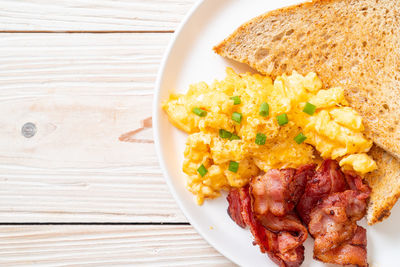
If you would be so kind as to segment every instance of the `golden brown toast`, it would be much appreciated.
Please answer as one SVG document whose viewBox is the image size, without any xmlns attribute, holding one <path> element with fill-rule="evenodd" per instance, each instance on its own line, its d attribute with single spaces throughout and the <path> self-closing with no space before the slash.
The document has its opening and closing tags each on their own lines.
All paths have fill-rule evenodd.
<svg viewBox="0 0 400 267">
<path fill-rule="evenodd" d="M 400 0 L 318 0 L 302 4 L 272 11 L 255 18 L 244 24 L 214 49 L 220 55 L 249 65 L 260 72 L 273 77 L 296 70 L 303 75 L 311 71 L 316 71 L 326 87 L 341 86 L 345 89 L 350 105 L 363 116 L 367 134 L 376 144 L 384 149 L 374 148 L 373 153 L 377 159 L 379 170 L 368 177 L 373 189 L 367 220 L 371 224 L 378 222 L 388 215 L 400 194 L 400 162 L 388 154 L 384 150 L 400 159 Z"/>
<path fill-rule="evenodd" d="M 377 170 L 366 175 L 366 178 L 372 190 L 372 192 L 368 208 L 367 217 L 367 222 L 371 225 L 381 221 L 389 216 L 391 208 L 393 207 L 400 196 L 400 162 L 395 158 L 380 148 L 375 146 L 371 149 L 370 154 L 376 161 L 378 166 Z"/>
</svg>

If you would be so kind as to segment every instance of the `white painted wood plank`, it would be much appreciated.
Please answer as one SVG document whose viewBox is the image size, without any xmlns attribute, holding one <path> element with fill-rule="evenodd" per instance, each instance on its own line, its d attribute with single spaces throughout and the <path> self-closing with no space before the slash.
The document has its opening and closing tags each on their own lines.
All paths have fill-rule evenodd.
<svg viewBox="0 0 400 267">
<path fill-rule="evenodd" d="M 0 31 L 170 31 L 175 29 L 184 16 L 192 6 L 196 0 L 121 0 L 116 1 L 108 0 L 59 0 L 55 1 L 49 0 L 0 0 Z"/>
<path fill-rule="evenodd" d="M 50 37 L 46 34 L 22 35 L 9 34 L 0 36 L 0 92 L 0 112 L 7 115 L 0 120 L 0 164 L 16 165 L 51 168 L 68 167 L 80 168 L 146 166 L 154 166 L 158 164 L 153 149 L 146 141 L 151 142 L 151 129 L 145 130 L 140 138 L 145 142 L 136 144 L 122 143 L 118 139 L 121 134 L 139 128 L 143 119 L 150 117 L 154 84 L 159 63 L 171 34 L 57 34 Z M 38 128 L 37 135 L 29 140 L 20 135 L 21 126 L 28 121 L 34 122 Z"/>
<path fill-rule="evenodd" d="M 136 168 L 115 168 L 90 170 L 61 170 L 53 171 L 41 169 L 1 169 L 0 188 L 0 222 L 185 222 L 186 218 L 181 213 L 170 193 L 159 170 L 154 167 L 138 167 Z"/>
<path fill-rule="evenodd" d="M 191 226 L 172 226 L 168 225 L 160 226 L 107 226 L 30 226 L 16 227 L 4 226 L 0 227 L 0 266 L 7 266 L 119 266 L 124 265 L 147 266 L 236 266 L 212 248 L 199 236 Z"/>
<path fill-rule="evenodd" d="M 0 34 L 0 113 L 4 114 L 0 119 L 0 222 L 158 222 L 165 221 L 182 222 L 186 221 L 171 196 L 163 179 L 154 148 L 151 127 L 131 138 L 136 142 L 122 142 L 118 139 L 122 134 L 140 128 L 143 121 L 150 117 L 154 82 L 159 63 L 171 34 Z M 28 121 L 37 124 L 37 134 L 28 140 L 20 134 L 21 126 Z"/>
<path fill-rule="evenodd" d="M 6 97 L 7 99 L 21 97 L 25 98 L 30 97 L 44 96 L 56 94 L 60 95 L 101 96 L 118 95 L 145 96 L 152 93 L 157 71 L 163 54 L 172 34 L 168 33 L 158 34 L 130 34 L 0 34 L 0 99 Z"/>
</svg>

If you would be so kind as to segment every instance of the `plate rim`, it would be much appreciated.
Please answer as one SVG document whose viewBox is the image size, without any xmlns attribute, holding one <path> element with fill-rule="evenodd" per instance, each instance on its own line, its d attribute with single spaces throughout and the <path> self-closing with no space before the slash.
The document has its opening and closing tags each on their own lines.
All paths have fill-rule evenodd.
<svg viewBox="0 0 400 267">
<path fill-rule="evenodd" d="M 173 196 L 174 199 L 190 224 L 202 238 L 222 255 L 237 265 L 239 265 L 239 262 L 222 248 L 207 237 L 206 233 L 202 231 L 200 225 L 193 218 L 188 210 L 183 205 L 172 183 L 172 179 L 168 173 L 166 165 L 162 155 L 160 140 L 160 128 L 158 111 L 161 96 L 160 91 L 164 73 L 173 48 L 179 36 L 187 23 L 200 7 L 200 6 L 206 2 L 205 0 L 198 0 L 187 13 L 175 31 L 164 53 L 157 75 L 155 86 L 155 92 L 153 100 L 152 114 L 153 128 L 153 135 L 157 157 L 163 174 L 163 177 L 168 186 L 169 190 Z"/>
<path fill-rule="evenodd" d="M 154 86 L 154 93 L 152 110 L 153 126 L 153 135 L 157 157 L 159 163 L 163 174 L 163 177 L 175 201 L 186 218 L 200 236 L 211 246 L 227 259 L 240 266 L 244 263 L 241 257 L 232 252 L 217 240 L 212 238 L 205 228 L 202 222 L 195 220 L 196 214 L 192 212 L 190 208 L 183 201 L 179 189 L 175 188 L 173 180 L 174 174 L 170 173 L 165 154 L 166 149 L 161 146 L 161 128 L 160 121 L 165 122 L 160 109 L 161 97 L 161 86 L 165 79 L 166 67 L 170 64 L 170 60 L 174 58 L 174 49 L 176 44 L 179 43 L 181 35 L 192 18 L 196 15 L 198 10 L 205 4 L 209 3 L 212 0 L 197 0 L 185 15 L 172 35 L 164 53 L 158 69 L 157 76 Z M 371 237 L 375 236 L 376 240 L 380 240 L 381 235 L 375 235 L 375 232 L 379 232 L 383 230 L 383 234 L 387 234 L 383 228 L 390 220 L 386 220 L 374 227 L 368 226 L 369 231 L 368 242 L 369 245 L 373 244 Z M 381 265 L 376 257 L 376 251 L 368 249 L 368 260 L 371 265 L 376 266 Z M 299 2 L 303 3 L 308 0 L 293 0 L 293 2 Z M 392 223 L 395 223 L 392 214 L 391 219 Z M 389 257 L 391 264 L 394 258 Z M 295 4 L 289 3 L 289 5 L 282 6 L 290 6 Z M 396 218 L 400 218 L 399 213 Z M 390 264 L 386 266 L 394 266 Z"/>
</svg>

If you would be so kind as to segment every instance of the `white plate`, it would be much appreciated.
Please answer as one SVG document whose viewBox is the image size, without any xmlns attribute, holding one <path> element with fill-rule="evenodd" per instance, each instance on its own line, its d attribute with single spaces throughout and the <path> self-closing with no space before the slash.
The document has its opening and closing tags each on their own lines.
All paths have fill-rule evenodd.
<svg viewBox="0 0 400 267">
<path fill-rule="evenodd" d="M 160 108 L 161 101 L 167 99 L 170 92 L 185 92 L 189 84 L 200 81 L 212 82 L 216 78 L 220 79 L 225 77 L 225 68 L 229 66 L 240 72 L 251 70 L 245 66 L 224 59 L 213 53 L 212 47 L 220 42 L 244 22 L 266 11 L 293 4 L 300 1 L 286 0 L 277 1 L 267 0 L 205 0 L 198 3 L 192 10 L 178 29 L 167 51 L 160 70 L 157 83 L 153 112 L 155 143 L 161 166 L 171 191 L 179 205 L 190 222 L 205 239 L 220 252 L 234 262 L 242 266 L 275 266 L 265 254 L 260 253 L 259 248 L 252 245 L 252 236 L 248 230 L 243 230 L 234 223 L 227 214 L 227 202 L 224 195 L 218 199 L 206 201 L 203 206 L 197 206 L 191 193 L 186 190 L 184 184 L 185 178 L 182 170 L 183 154 L 186 135 L 173 127 L 168 121 L 167 117 Z M 392 211 L 391 218 L 373 227 L 368 227 L 368 253 L 371 266 L 393 267 L 400 266 L 400 232 L 396 229 L 400 221 L 400 212 L 398 204 Z M 306 240 L 306 259 L 302 266 L 327 266 L 312 259 L 312 240 Z"/>
</svg>

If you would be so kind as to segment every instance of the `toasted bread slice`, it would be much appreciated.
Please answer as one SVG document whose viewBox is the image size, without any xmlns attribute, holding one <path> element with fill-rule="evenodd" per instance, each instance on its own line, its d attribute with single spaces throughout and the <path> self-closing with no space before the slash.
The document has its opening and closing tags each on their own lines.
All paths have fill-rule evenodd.
<svg viewBox="0 0 400 267">
<path fill-rule="evenodd" d="M 264 74 L 274 77 L 284 73 L 291 73 L 294 69 L 303 75 L 315 70 L 326 86 L 343 86 L 346 91 L 346 96 L 352 106 L 363 116 L 367 134 L 374 142 L 400 159 L 400 2 L 395 0 L 317 0 L 315 1 L 273 11 L 257 17 L 241 26 L 230 36 L 214 48 L 215 52 L 221 55 L 247 64 Z"/>
<path fill-rule="evenodd" d="M 400 2 L 393 0 L 317 0 L 314 1 L 273 11 L 257 17 L 243 25 L 214 49 L 220 55 L 249 65 L 260 72 L 273 77 L 295 70 L 303 74 L 313 71 L 317 72 L 326 87 L 343 86 L 351 106 L 363 116 L 367 134 L 378 145 L 384 149 L 374 147 L 371 152 L 378 164 L 378 170 L 367 177 L 373 190 L 367 217 L 369 225 L 385 219 L 400 195 L 400 162 L 383 150 L 385 150 L 400 159 L 400 19 Z"/>
<path fill-rule="evenodd" d="M 370 153 L 377 163 L 378 169 L 371 173 L 367 174 L 366 178 L 372 190 L 367 213 L 367 222 L 371 225 L 381 221 L 389 216 L 391 208 L 393 207 L 400 196 L 400 162 L 382 149 L 376 146 L 371 149 Z"/>
</svg>

